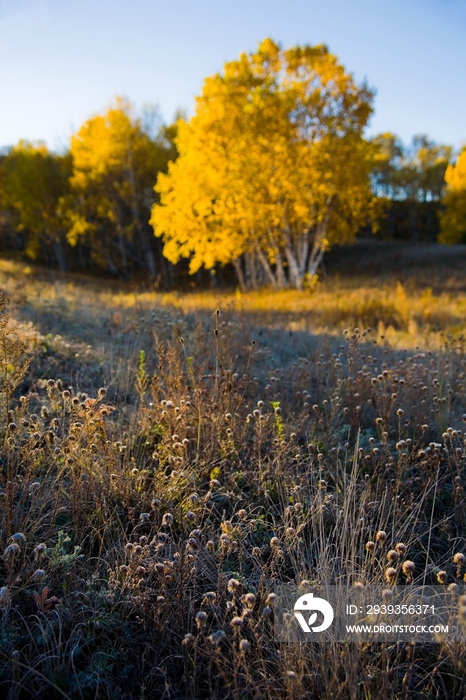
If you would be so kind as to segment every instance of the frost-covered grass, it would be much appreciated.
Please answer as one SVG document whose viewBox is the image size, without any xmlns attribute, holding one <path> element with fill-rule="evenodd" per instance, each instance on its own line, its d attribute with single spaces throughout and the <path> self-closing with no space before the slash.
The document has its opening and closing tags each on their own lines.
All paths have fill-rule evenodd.
<svg viewBox="0 0 466 700">
<path fill-rule="evenodd" d="M 422 273 L 387 269 L 373 278 L 355 264 L 345 277 L 338 262 L 312 294 L 283 293 L 164 295 L 31 270 L 9 263 L 0 274 L 10 319 L 0 327 L 1 370 L 0 575 L 0 696 L 15 698 L 355 698 L 460 698 L 465 688 L 464 645 L 439 641 L 432 645 L 391 644 L 277 645 L 273 638 L 273 587 L 278 583 L 335 582 L 391 585 L 425 578 L 427 583 L 464 587 L 466 530 L 464 422 L 466 363 L 461 311 L 465 299 L 459 271 L 437 278 L 426 264 Z"/>
</svg>

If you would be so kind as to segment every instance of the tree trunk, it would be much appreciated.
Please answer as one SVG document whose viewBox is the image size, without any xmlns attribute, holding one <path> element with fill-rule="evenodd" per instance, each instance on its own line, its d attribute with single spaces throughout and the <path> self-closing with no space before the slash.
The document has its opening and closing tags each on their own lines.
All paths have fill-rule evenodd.
<svg viewBox="0 0 466 700">
<path fill-rule="evenodd" d="M 105 259 L 108 272 L 113 275 L 116 275 L 120 272 L 114 263 L 110 255 L 107 250 L 106 250 L 101 252 L 103 252 L 103 258 Z"/>
<path fill-rule="evenodd" d="M 322 261 L 325 250 L 324 242 L 327 234 L 330 219 L 333 197 L 329 196 L 327 199 L 327 209 L 323 220 L 318 223 L 307 267 L 307 271 L 310 278 L 312 279 L 316 274 Z"/>
<path fill-rule="evenodd" d="M 245 264 L 246 262 L 247 278 L 247 282 L 248 288 L 257 289 L 259 285 L 257 277 L 256 262 L 256 257 L 254 252 L 244 253 Z"/>
<path fill-rule="evenodd" d="M 119 224 L 117 225 L 118 239 L 118 245 L 120 254 L 122 269 L 124 276 L 128 275 L 127 274 L 127 258 L 125 244 L 124 237 L 121 225 Z"/>
<path fill-rule="evenodd" d="M 283 289 L 288 286 L 285 273 L 284 271 L 283 262 L 281 254 L 279 247 L 276 244 L 274 247 L 274 254 L 276 262 L 276 276 L 278 284 L 279 289 Z"/>
<path fill-rule="evenodd" d="M 152 249 L 145 230 L 138 220 L 136 220 L 136 223 L 141 243 L 144 256 L 148 271 L 151 277 L 154 278 L 157 276 L 157 271 L 154 257 Z"/>
<path fill-rule="evenodd" d="M 309 253 L 309 238 L 308 231 L 299 233 L 298 244 L 298 261 L 299 271 L 300 277 L 304 280 L 306 272 L 306 265 Z"/>
<path fill-rule="evenodd" d="M 325 250 L 323 246 L 316 241 L 315 240 L 309 261 L 308 268 L 308 274 L 311 279 L 316 275 L 322 261 Z"/>
<path fill-rule="evenodd" d="M 290 283 L 292 287 L 298 290 L 302 290 L 303 282 L 303 276 L 301 275 L 295 255 L 290 242 L 289 237 L 284 248 L 286 258 L 288 263 Z"/>
<path fill-rule="evenodd" d="M 233 266 L 235 270 L 238 280 L 241 292 L 245 293 L 247 290 L 247 288 L 243 272 L 241 266 L 241 262 L 240 258 L 236 258 L 236 259 L 232 261 Z"/>
<path fill-rule="evenodd" d="M 139 203 L 137 195 L 135 178 L 132 155 L 129 143 L 127 147 L 128 163 L 128 172 L 131 189 L 131 205 L 134 219 L 138 233 L 144 257 L 150 276 L 154 278 L 157 276 L 157 272 L 153 252 L 148 239 L 143 225 L 142 224 L 140 214 Z"/>
<path fill-rule="evenodd" d="M 278 286 L 277 281 L 274 274 L 266 255 L 261 248 L 257 245 L 256 251 L 258 259 L 261 264 L 265 274 L 267 280 L 272 287 L 276 290 Z"/>
<path fill-rule="evenodd" d="M 66 270 L 66 263 L 62 245 L 60 240 L 56 240 L 53 245 L 54 250 L 56 259 L 57 259 L 57 263 L 59 268 L 62 272 Z"/>
</svg>

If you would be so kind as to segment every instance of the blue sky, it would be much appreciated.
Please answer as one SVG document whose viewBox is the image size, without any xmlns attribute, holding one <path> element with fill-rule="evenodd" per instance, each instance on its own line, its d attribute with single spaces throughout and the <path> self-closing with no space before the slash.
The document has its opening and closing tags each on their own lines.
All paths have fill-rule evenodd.
<svg viewBox="0 0 466 700">
<path fill-rule="evenodd" d="M 104 110 L 116 95 L 126 96 L 140 109 L 144 103 L 157 103 L 166 122 L 171 120 L 178 106 L 192 112 L 195 95 L 200 92 L 204 78 L 222 69 L 223 64 L 243 51 L 253 51 L 261 39 L 269 36 L 283 45 L 326 43 L 358 81 L 364 78 L 376 89 L 375 108 L 368 134 L 391 130 L 408 142 L 415 133 L 425 133 L 438 142 L 453 144 L 457 148 L 466 143 L 466 0 L 253 0 L 11 0 L 0 0 L 0 145 L 15 144 L 21 137 L 29 140 L 44 139 L 52 149 L 65 148 L 71 136 L 89 116 Z"/>
</svg>

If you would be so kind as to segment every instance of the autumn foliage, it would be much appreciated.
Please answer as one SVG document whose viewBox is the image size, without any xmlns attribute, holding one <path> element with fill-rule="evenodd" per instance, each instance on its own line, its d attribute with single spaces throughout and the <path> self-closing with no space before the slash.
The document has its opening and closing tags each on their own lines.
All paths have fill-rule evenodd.
<svg viewBox="0 0 466 700">
<path fill-rule="evenodd" d="M 462 150 L 455 166 L 451 164 L 447 168 L 445 179 L 448 185 L 448 190 L 445 196 L 444 203 L 446 208 L 441 217 L 441 232 L 440 241 L 443 243 L 461 243 L 466 241 L 466 148 Z"/>
<path fill-rule="evenodd" d="M 374 199 L 369 180 L 374 149 L 361 136 L 372 110 L 373 93 L 364 85 L 358 86 L 325 46 L 298 46 L 285 51 L 269 39 L 261 43 L 256 54 L 242 54 L 239 60 L 225 64 L 224 73 L 207 79 L 196 105 L 196 113 L 189 123 L 180 123 L 177 144 L 180 155 L 167 174 L 159 176 L 156 188 L 161 202 L 153 206 L 151 219 L 156 235 L 163 237 L 165 257 L 175 263 L 182 257 L 190 258 L 190 270 L 233 262 L 242 287 L 255 287 L 264 282 L 273 286 L 302 288 L 315 274 L 326 248 L 333 243 L 350 241 L 373 212 Z"/>
<path fill-rule="evenodd" d="M 7 256 L 22 257 L 53 267 L 104 272 L 115 277 L 133 277 L 138 273 L 162 289 L 188 283 L 188 269 L 198 285 L 208 280 L 231 283 L 235 277 L 242 290 L 266 287 L 276 289 L 313 287 L 326 249 L 350 242 L 361 235 L 389 240 L 453 243 L 466 240 L 466 204 L 465 151 L 452 166 L 453 149 L 418 134 L 407 147 L 389 131 L 369 139 L 363 135 L 373 110 L 374 91 L 364 83 L 358 84 L 326 46 L 296 46 L 286 49 L 268 38 L 253 52 L 225 64 L 223 71 L 206 79 L 191 120 L 177 115 L 172 125 L 165 125 L 154 109 L 137 113 L 127 99 L 117 98 L 106 110 L 89 118 L 71 138 L 70 150 L 60 155 L 49 151 L 43 142 L 25 142 L 0 151 L 0 248 Z"/>
</svg>

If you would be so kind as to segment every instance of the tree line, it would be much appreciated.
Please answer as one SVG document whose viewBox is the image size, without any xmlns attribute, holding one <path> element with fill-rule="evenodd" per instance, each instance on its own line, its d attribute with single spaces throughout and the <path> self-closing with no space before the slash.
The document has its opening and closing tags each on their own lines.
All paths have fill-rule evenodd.
<svg viewBox="0 0 466 700">
<path fill-rule="evenodd" d="M 373 110 L 374 91 L 364 83 L 358 84 L 326 46 L 298 46 L 285 50 L 268 38 L 255 51 L 226 64 L 222 73 L 206 79 L 191 120 L 179 114 L 172 125 L 164 125 L 153 110 L 137 116 L 129 102 L 120 98 L 103 114 L 92 117 L 72 136 L 68 152 L 60 154 L 50 152 L 43 143 L 21 142 L 0 152 L 0 250 L 3 255 L 16 255 L 64 270 L 93 270 L 127 278 L 140 273 L 168 289 L 181 283 L 188 270 L 199 280 L 231 268 L 243 290 L 264 285 L 302 289 L 313 282 L 326 249 L 368 235 L 393 240 L 466 242 L 466 149 L 454 162 L 452 146 L 435 144 L 425 136 L 416 136 L 408 147 L 390 132 L 368 139 L 363 135 Z"/>
</svg>

